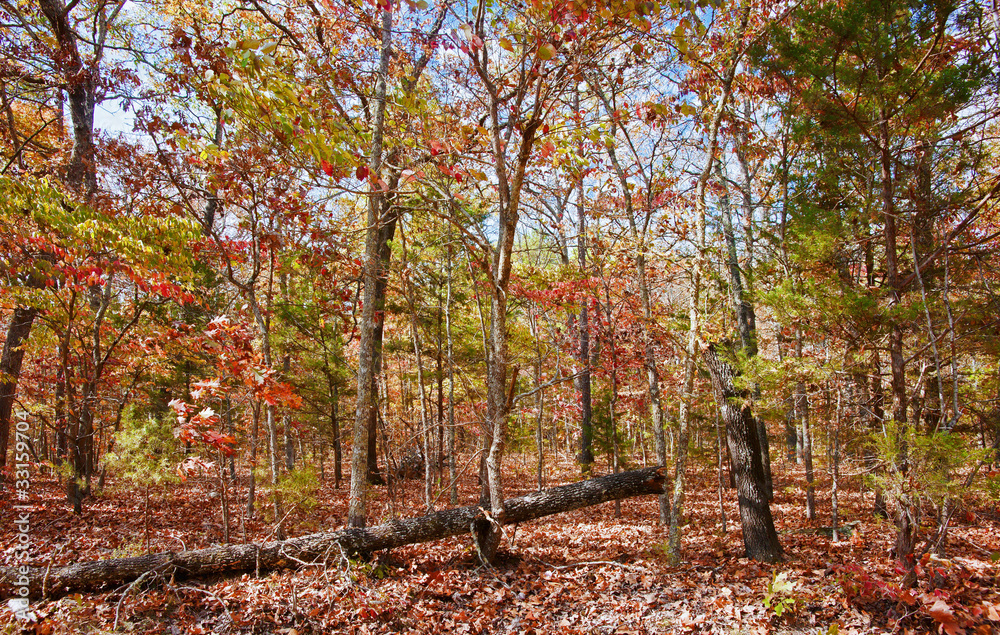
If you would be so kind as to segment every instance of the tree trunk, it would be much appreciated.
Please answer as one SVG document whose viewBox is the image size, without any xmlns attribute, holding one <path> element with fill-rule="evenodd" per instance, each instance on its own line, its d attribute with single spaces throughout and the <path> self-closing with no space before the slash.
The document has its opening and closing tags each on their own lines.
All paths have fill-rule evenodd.
<svg viewBox="0 0 1000 635">
<path fill-rule="evenodd" d="M 448 383 L 449 388 L 448 401 L 447 447 L 450 500 L 452 505 L 456 505 L 458 501 L 455 448 L 455 402 L 454 379 L 454 355 L 451 316 L 452 290 L 453 275 L 452 264 L 452 249 L 449 232 L 447 281 L 447 296 L 445 306 L 445 323 L 447 345 Z"/>
<path fill-rule="evenodd" d="M 428 411 L 427 398 L 423 375 L 421 342 L 419 334 L 415 300 L 415 286 L 411 278 L 408 285 L 408 296 L 410 315 L 411 342 L 414 350 L 417 378 L 421 428 L 420 433 L 424 462 L 424 496 L 427 513 L 433 511 L 433 476 L 432 445 L 432 430 Z M 404 269 L 406 249 L 404 239 Z"/>
<path fill-rule="evenodd" d="M 831 476 L 831 524 L 833 528 L 832 535 L 833 542 L 839 542 L 838 528 L 839 524 L 839 479 L 840 457 L 840 431 L 842 416 L 842 391 L 838 387 L 837 396 L 837 402 L 833 434 L 832 449 L 833 453 L 830 470 Z"/>
<path fill-rule="evenodd" d="M 378 222 L 378 264 L 373 301 L 374 311 L 374 328 L 372 338 L 372 360 L 371 407 L 368 417 L 368 455 L 367 459 L 368 483 L 375 485 L 384 485 L 385 481 L 378 466 L 377 443 L 378 399 L 378 384 L 383 368 L 383 350 L 386 292 L 392 252 L 390 244 L 394 238 L 399 212 L 397 207 L 383 197 Z M 390 179 L 390 190 L 394 190 L 398 183 L 398 177 Z"/>
<path fill-rule="evenodd" d="M 577 382 L 581 408 L 581 432 L 579 461 L 583 475 L 589 476 L 594 459 L 593 450 L 593 430 L 590 345 L 589 306 L 590 294 L 585 291 L 580 299 L 578 333 L 578 360 L 580 372 Z M 585 280 L 587 275 L 587 227 L 584 197 L 583 177 L 581 172 L 577 185 L 577 207 L 578 221 L 577 254 L 580 274 Z M 574 91 L 574 108 L 579 112 L 579 91 Z"/>
<path fill-rule="evenodd" d="M 697 181 L 695 199 L 695 251 L 691 271 L 688 338 L 686 346 L 683 393 L 679 408 L 677 449 L 675 457 L 675 474 L 673 496 L 670 514 L 669 545 L 669 558 L 676 563 L 680 560 L 680 526 L 684 502 L 688 436 L 694 392 L 694 384 L 701 331 L 700 302 L 703 270 L 706 258 L 706 224 L 708 183 L 713 169 L 722 119 L 727 110 L 736 72 L 744 51 L 742 40 L 747 28 L 751 6 L 742 7 L 740 24 L 734 37 L 735 47 L 722 79 L 720 97 L 708 127 L 705 162 Z M 759 453 L 759 442 L 755 447 Z"/>
<path fill-rule="evenodd" d="M 734 368 L 720 355 L 720 345 L 712 344 L 704 351 L 703 358 L 708 368 L 720 413 L 726 424 L 728 443 L 735 473 L 745 549 L 748 558 L 764 562 L 779 562 L 783 557 L 783 552 L 776 533 L 764 485 L 764 472 L 753 414 L 747 404 L 747 393 L 736 388 Z"/>
<path fill-rule="evenodd" d="M 512 265 L 512 253 L 519 216 L 520 199 L 535 140 L 535 134 L 542 124 L 546 99 L 536 99 L 528 116 L 518 113 L 521 138 L 515 160 L 509 169 L 507 150 L 510 139 L 505 139 L 503 128 L 512 125 L 510 121 L 501 124 L 501 110 L 507 108 L 507 100 L 497 92 L 485 50 L 471 55 L 476 72 L 489 91 L 489 135 L 498 183 L 498 218 L 496 242 L 489 251 L 490 311 L 486 366 L 487 408 L 486 422 L 490 445 L 485 461 L 489 516 L 478 520 L 474 531 L 477 552 L 484 563 L 492 562 L 500 541 L 500 527 L 507 522 L 501 478 L 501 465 L 507 437 L 507 416 L 510 410 L 517 367 L 509 374 L 510 389 L 507 388 L 509 364 L 508 294 Z M 524 85 L 526 90 L 535 90 L 534 81 Z M 481 21 L 478 36 L 486 38 Z M 537 90 L 541 92 L 543 79 L 539 76 Z M 485 3 L 480 3 L 479 10 L 485 9 Z"/>
<path fill-rule="evenodd" d="M 284 460 L 286 471 L 290 472 L 294 471 L 295 467 L 296 454 L 294 444 L 295 440 L 291 428 L 292 417 L 290 412 L 286 411 L 282 418 Z M 282 368 L 282 377 L 286 382 L 290 369 L 290 356 L 286 353 L 283 357 Z"/>
<path fill-rule="evenodd" d="M 32 567 L 25 572 L 9 567 L 0 568 L 0 589 L 9 595 L 15 581 L 26 575 L 31 595 L 56 598 L 74 591 L 120 585 L 147 574 L 186 577 L 289 568 L 343 553 L 354 556 L 366 556 L 373 552 L 467 533 L 483 516 L 479 504 L 437 512 L 419 517 L 393 521 L 367 529 L 353 528 L 314 534 L 276 542 L 219 546 L 199 550 L 79 563 L 60 567 Z M 645 495 L 656 495 L 663 491 L 665 469 L 653 467 L 582 481 L 504 501 L 504 524 L 514 524 L 615 500 Z"/>
<path fill-rule="evenodd" d="M 5 467 L 13 407 L 24 354 L 23 346 L 29 335 L 37 313 L 37 309 L 19 307 L 14 309 L 9 325 L 0 363 L 0 468 Z"/>
<path fill-rule="evenodd" d="M 334 454 L 334 469 L 335 489 L 339 490 L 343 476 L 342 469 L 342 455 L 341 432 L 338 414 L 339 410 L 339 401 L 338 386 L 335 384 L 331 387 L 332 395 L 330 407 L 331 409 L 331 429 Z"/>
<path fill-rule="evenodd" d="M 805 467 L 806 489 L 806 516 L 809 521 L 815 520 L 816 514 L 812 443 L 812 433 L 810 428 L 809 407 L 806 384 L 800 380 L 796 385 L 796 390 L 794 402 L 796 416 L 798 420 L 798 437 L 801 441 L 801 462 Z M 796 357 L 801 361 L 803 357 L 803 335 L 801 329 L 797 327 L 795 349 Z"/>
<path fill-rule="evenodd" d="M 755 357 L 758 353 L 755 310 L 752 303 L 748 300 L 739 261 L 728 193 L 724 193 L 720 200 L 720 205 L 724 238 L 727 248 L 727 264 L 730 280 L 730 294 L 742 347 L 748 359 Z M 761 456 L 765 477 L 765 491 L 770 502 L 774 498 L 768 439 L 766 424 L 762 418 L 756 417 L 755 423 L 760 444 Z M 737 155 L 743 176 L 742 192 L 744 213 L 747 218 L 752 219 L 753 210 L 749 169 L 743 152 L 737 149 Z M 717 165 L 718 176 L 724 183 L 728 182 L 720 160 Z M 760 398 L 760 388 L 755 384 L 751 391 L 754 401 Z"/>
<path fill-rule="evenodd" d="M 366 523 L 366 506 L 369 460 L 370 424 L 375 403 L 372 388 L 375 380 L 374 349 L 374 335 L 376 322 L 375 293 L 378 280 L 380 195 L 375 184 L 369 186 L 363 280 L 364 284 L 364 300 L 360 330 L 357 401 L 357 407 L 353 435 L 350 489 L 348 515 L 348 525 L 353 528 L 363 528 Z M 386 106 L 387 78 L 392 38 L 392 7 L 382 10 L 380 65 L 375 98 L 376 106 L 370 163 L 371 179 L 380 178 L 382 165 L 382 147 Z"/>
</svg>

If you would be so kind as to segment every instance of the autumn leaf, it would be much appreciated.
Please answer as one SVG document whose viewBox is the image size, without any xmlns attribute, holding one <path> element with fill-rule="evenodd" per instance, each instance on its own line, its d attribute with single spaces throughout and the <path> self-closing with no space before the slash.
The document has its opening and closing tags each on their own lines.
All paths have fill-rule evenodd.
<svg viewBox="0 0 1000 635">
<path fill-rule="evenodd" d="M 551 43 L 547 43 L 540 46 L 538 50 L 538 57 L 542 60 L 549 60 L 555 57 L 556 53 L 555 47 Z"/>
<path fill-rule="evenodd" d="M 951 607 L 943 599 L 937 599 L 932 606 L 928 609 L 928 613 L 941 625 L 940 628 L 950 635 L 964 635 L 965 631 L 956 621 L 954 613 Z"/>
<path fill-rule="evenodd" d="M 321 161 L 321 168 L 327 176 L 333 176 L 334 168 L 333 170 L 333 165 L 325 159 Z"/>
</svg>

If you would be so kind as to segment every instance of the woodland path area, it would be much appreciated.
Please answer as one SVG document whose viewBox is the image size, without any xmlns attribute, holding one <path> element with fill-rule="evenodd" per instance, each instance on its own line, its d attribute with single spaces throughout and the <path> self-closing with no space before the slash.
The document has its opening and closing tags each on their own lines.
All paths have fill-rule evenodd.
<svg viewBox="0 0 1000 635">
<path fill-rule="evenodd" d="M 622 501 L 622 518 L 615 518 L 613 502 L 506 527 L 499 566 L 489 570 L 478 565 L 468 534 L 377 553 L 371 561 L 333 557 L 325 564 L 269 574 L 177 579 L 148 578 L 97 594 L 77 594 L 32 605 L 36 621 L 17 625 L 9 611 L 2 611 L 2 632 L 53 633 L 143 632 L 236 633 L 422 632 L 505 633 L 829 632 L 834 623 L 840 633 L 921 632 L 944 624 L 985 634 L 1000 626 L 1000 601 L 991 554 L 1000 551 L 1000 512 L 995 502 L 965 509 L 955 517 L 947 559 L 928 562 L 916 590 L 909 595 L 896 592 L 891 525 L 871 518 L 871 492 L 860 492 L 858 478 L 848 478 L 841 499 L 842 516 L 854 531 L 836 544 L 821 529 L 829 520 L 828 500 L 820 499 L 818 522 L 802 522 L 801 472 L 793 465 L 776 465 L 775 517 L 788 560 L 772 567 L 743 559 L 734 493 L 726 492 L 727 533 L 722 534 L 713 472 L 701 471 L 693 479 L 683 563 L 670 567 L 665 554 L 666 530 L 656 527 L 657 501 L 648 496 Z M 116 489 L 113 483 L 80 518 L 69 515 L 55 481 L 32 483 L 37 497 L 31 514 L 37 564 L 57 565 L 134 555 L 142 552 L 143 521 L 141 494 Z M 207 548 L 219 530 L 205 483 L 195 478 L 173 488 L 174 506 L 152 503 L 152 551 Z M 332 481 L 323 483 L 315 507 L 294 512 L 293 536 L 341 526 L 346 512 L 346 492 L 333 490 Z M 406 481 L 396 493 L 399 509 L 420 501 L 419 481 Z M 250 541 L 266 541 L 268 525 L 252 520 L 245 528 Z M 511 494 L 530 493 L 531 477 L 526 470 L 512 479 Z M 559 470 L 562 482 L 573 482 L 577 467 L 567 463 Z M 14 515 L 6 506 L 0 515 L 4 527 L 12 526 Z M 13 550 L 14 532 L 4 533 L 3 553 Z M 376 518 L 389 515 L 388 503 L 380 503 Z M 475 495 L 465 490 L 462 501 Z"/>
</svg>

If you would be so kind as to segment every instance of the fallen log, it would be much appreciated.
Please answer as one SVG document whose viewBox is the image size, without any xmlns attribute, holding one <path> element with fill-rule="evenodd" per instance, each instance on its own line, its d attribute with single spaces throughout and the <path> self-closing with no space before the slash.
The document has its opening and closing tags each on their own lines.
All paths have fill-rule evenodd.
<svg viewBox="0 0 1000 635">
<path fill-rule="evenodd" d="M 130 582 L 150 573 L 176 578 L 231 573 L 267 571 L 338 560 L 343 556 L 363 556 L 381 550 L 439 539 L 470 532 L 476 523 L 488 522 L 480 506 L 469 506 L 435 512 L 424 516 L 392 521 L 366 529 L 350 528 L 260 544 L 222 545 L 196 550 L 170 552 L 49 567 L 0 567 L 0 592 L 9 597 L 15 586 L 22 587 L 27 582 L 31 597 L 56 598 L 79 590 L 94 590 Z M 660 495 L 664 490 L 665 468 L 653 467 L 590 479 L 506 500 L 505 524 L 516 524 L 605 502 L 644 495 Z"/>
</svg>

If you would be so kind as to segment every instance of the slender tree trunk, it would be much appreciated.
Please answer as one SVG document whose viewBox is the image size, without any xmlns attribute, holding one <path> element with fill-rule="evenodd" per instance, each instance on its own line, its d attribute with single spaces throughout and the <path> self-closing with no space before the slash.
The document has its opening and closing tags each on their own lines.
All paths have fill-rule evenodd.
<svg viewBox="0 0 1000 635">
<path fill-rule="evenodd" d="M 490 445 L 486 461 L 489 501 L 489 514 L 475 522 L 476 547 L 482 561 L 492 563 L 500 543 L 501 529 L 506 520 L 501 467 L 507 432 L 507 416 L 510 410 L 518 368 L 509 373 L 509 336 L 507 324 L 507 306 L 514 240 L 519 218 L 520 201 L 528 163 L 531 157 L 537 131 L 543 121 L 547 99 L 539 99 L 545 80 L 539 76 L 524 87 L 536 95 L 529 115 L 519 112 L 514 115 L 500 114 L 507 104 L 492 76 L 488 49 L 481 47 L 470 53 L 471 61 L 488 94 L 488 119 L 490 143 L 497 177 L 498 201 L 497 239 L 490 252 L 489 275 L 490 318 L 486 375 L 487 393 L 487 424 L 490 434 Z M 520 143 L 516 144 L 517 154 L 509 170 L 507 147 L 510 140 L 504 138 L 504 128 L 512 125 L 507 116 L 518 116 Z M 479 38 L 485 38 L 484 26 L 486 4 L 484 0 L 477 5 Z"/>
<path fill-rule="evenodd" d="M 894 197 L 893 160 L 890 146 L 889 115 L 882 111 L 879 133 L 882 200 L 886 262 L 886 281 L 891 295 L 887 313 L 891 314 L 901 301 L 902 291 L 898 262 L 896 214 Z M 891 377 L 893 433 L 897 435 L 897 456 L 889 457 L 891 464 L 890 468 L 904 479 L 909 472 L 908 449 L 904 440 L 908 403 L 903 346 L 904 335 L 900 317 L 890 319 L 888 341 Z M 906 495 L 897 496 L 895 519 L 897 531 L 896 558 L 905 570 L 901 586 L 910 589 L 916 582 L 916 560 L 914 554 L 918 524 L 917 516 L 919 512 L 914 502 Z"/>
<path fill-rule="evenodd" d="M 577 382 L 581 408 L 581 435 L 579 461 L 583 475 L 589 477 L 594 459 L 593 452 L 593 434 L 592 411 L 589 306 L 590 294 L 585 291 L 580 299 L 578 333 L 578 361 L 580 372 Z M 584 188 L 582 172 L 577 183 L 577 206 L 578 224 L 577 255 L 580 275 L 587 280 L 587 225 L 584 201 Z M 574 107 L 579 112 L 579 91 L 574 93 Z"/>
<path fill-rule="evenodd" d="M 292 472 L 295 468 L 296 453 L 294 444 L 295 440 L 292 430 L 291 420 L 292 421 L 291 413 L 286 411 L 282 418 L 283 439 L 285 467 L 287 472 Z M 287 377 L 290 371 L 290 355 L 283 355 L 282 368 L 282 373 L 283 377 Z"/>
<path fill-rule="evenodd" d="M 837 396 L 837 402 L 835 420 L 835 424 L 833 432 L 833 454 L 830 471 L 831 475 L 831 511 L 832 519 L 831 521 L 833 529 L 832 538 L 834 542 L 839 542 L 839 478 L 840 456 L 840 430 L 842 415 L 842 391 L 838 387 Z"/>
<path fill-rule="evenodd" d="M 378 271 L 373 302 L 375 308 L 374 317 L 375 321 L 372 344 L 373 350 L 372 355 L 373 363 L 371 394 L 372 407 L 369 412 L 368 427 L 368 480 L 370 484 L 381 485 L 385 483 L 378 466 L 376 441 L 377 437 L 378 401 L 378 385 L 383 369 L 383 349 L 386 295 L 392 251 L 391 246 L 399 216 L 400 209 L 387 197 L 383 196 L 379 215 L 378 250 Z M 390 190 L 394 190 L 398 185 L 398 178 L 394 174 L 390 184 Z"/>
<path fill-rule="evenodd" d="M 610 352 L 610 362 L 611 366 L 610 381 L 611 394 L 609 400 L 609 417 L 612 457 L 612 470 L 615 475 L 620 469 L 619 443 L 616 414 L 616 407 L 618 399 L 618 368 L 617 351 L 615 339 L 615 330 L 612 324 L 610 286 L 605 278 L 604 290 L 605 294 L 605 318 L 604 322 L 607 326 L 605 336 Z M 621 518 L 621 500 L 615 500 L 614 518 Z"/>
<path fill-rule="evenodd" d="M 333 384 L 331 388 L 331 424 L 332 440 L 334 452 L 334 467 L 335 489 L 339 490 L 343 476 L 342 471 L 342 453 L 341 434 L 339 418 L 339 397 L 337 384 Z"/>
<path fill-rule="evenodd" d="M 274 521 L 276 525 L 275 535 L 280 541 L 285 536 L 282 525 L 283 511 L 281 496 L 279 489 L 280 471 L 280 455 L 277 431 L 277 409 L 275 405 L 267 404 L 265 419 L 268 437 L 268 444 L 269 464 L 271 481 L 273 509 L 275 517 Z"/>
<path fill-rule="evenodd" d="M 542 427 L 544 416 L 543 410 L 544 406 L 544 390 L 542 386 L 541 376 L 542 356 L 535 308 L 532 304 L 528 310 L 529 325 L 535 346 L 534 381 L 536 388 L 536 435 L 537 463 L 537 487 L 540 492 L 544 487 L 544 460 Z"/>
<path fill-rule="evenodd" d="M 657 462 L 662 465 L 667 465 L 667 453 L 665 433 L 665 407 L 661 396 L 660 379 L 656 362 L 654 343 L 650 328 L 655 319 L 652 308 L 646 264 L 647 248 L 647 231 L 649 224 L 651 209 L 648 210 L 640 232 L 636 217 L 635 202 L 624 170 L 619 161 L 613 145 L 608 145 L 608 152 L 624 196 L 630 235 L 635 245 L 636 279 L 639 291 L 643 317 L 640 327 L 644 346 L 644 365 L 646 384 Z M 666 489 L 659 499 L 659 524 L 664 527 L 670 523 L 670 498 Z M 605 95 L 595 82 L 595 88 L 610 113 L 614 110 Z M 616 132 L 616 120 L 612 117 L 612 135 Z M 645 462 L 645 443 L 642 447 Z"/>
<path fill-rule="evenodd" d="M 802 441 L 801 446 L 802 450 L 801 455 L 805 469 L 806 487 L 806 518 L 812 522 L 816 518 L 814 477 L 812 447 L 812 434 L 810 428 L 809 406 L 806 386 L 804 382 L 800 381 L 796 383 L 795 410 L 798 421 L 798 435 Z M 801 329 L 797 328 L 795 349 L 796 357 L 801 361 L 803 357 L 803 335 Z"/>
<path fill-rule="evenodd" d="M 220 489 L 220 496 L 222 516 L 223 536 L 223 541 L 226 545 L 230 543 L 230 520 L 228 492 L 228 486 L 225 473 L 225 458 L 220 450 L 218 456 L 217 468 L 218 472 L 218 481 Z"/>
<path fill-rule="evenodd" d="M 723 492 L 728 482 L 724 468 L 724 453 L 729 454 L 724 449 L 726 445 L 725 438 L 722 428 L 721 414 L 717 406 L 716 411 L 717 460 L 718 485 L 717 492 L 722 529 L 723 534 L 727 533 L 727 518 L 725 510 Z"/>
<path fill-rule="evenodd" d="M 254 402 L 252 406 L 253 423 L 250 438 L 250 449 L 249 466 L 250 470 L 245 514 L 246 518 L 253 518 L 255 513 L 256 493 L 256 473 L 258 449 L 260 410 L 260 402 Z"/>
<path fill-rule="evenodd" d="M 376 193 L 373 185 L 369 195 L 369 215 L 367 232 L 375 232 L 375 244 L 368 244 L 373 235 L 366 233 L 366 266 L 370 265 L 368 257 L 378 262 L 372 265 L 371 280 L 365 279 L 366 286 L 373 281 L 373 293 L 370 297 L 365 286 L 365 301 L 373 306 L 372 318 L 374 326 L 369 340 L 365 340 L 365 327 L 362 328 L 362 340 L 366 345 L 366 355 L 371 355 L 370 368 L 371 379 L 369 400 L 371 405 L 367 411 L 367 478 L 369 484 L 382 485 L 386 482 L 379 471 L 377 447 L 379 379 L 382 373 L 386 291 L 392 252 L 391 245 L 401 210 L 395 202 L 393 193 L 397 191 L 403 169 L 399 164 L 401 155 L 399 150 L 391 150 L 388 159 L 388 194 Z M 373 129 L 372 154 L 369 166 L 372 182 L 381 175 L 388 67 L 392 54 L 391 45 L 392 17 L 390 7 L 383 14 L 380 68 L 376 89 L 376 111 Z M 430 58 L 432 47 L 418 59 L 407 78 L 402 81 L 404 94 L 411 95 Z M 427 37 L 428 41 L 433 39 L 442 27 L 448 5 L 444 4 Z"/>
<path fill-rule="evenodd" d="M 454 380 L 454 357 L 451 315 L 453 272 L 452 263 L 452 246 L 449 241 L 448 250 L 447 273 L 447 296 L 445 307 L 447 350 L 448 382 L 449 388 L 448 405 L 447 444 L 450 499 L 452 505 L 456 505 L 458 500 L 455 447 L 455 403 Z"/>
<path fill-rule="evenodd" d="M 375 96 L 376 106 L 370 163 L 370 172 L 373 183 L 369 185 L 366 225 L 366 237 L 364 263 L 364 301 L 360 331 L 357 401 L 357 409 L 353 435 L 350 491 L 348 510 L 348 527 L 362 528 L 366 525 L 367 493 L 369 458 L 370 422 L 375 405 L 371 389 L 375 380 L 374 335 L 376 325 L 375 304 L 376 286 L 378 282 L 379 247 L 379 226 L 380 194 L 374 182 L 381 176 L 382 154 L 387 88 L 387 78 L 392 46 L 392 9 L 390 4 L 381 11 L 381 42 L 380 63 Z"/>
<path fill-rule="evenodd" d="M 444 389 L 443 352 L 443 300 L 440 293 L 440 282 L 438 282 L 436 293 L 438 304 L 436 314 L 437 319 L 436 340 L 436 366 L 435 377 L 437 384 L 436 396 L 437 400 L 437 409 L 434 427 L 437 433 L 437 440 L 435 450 L 435 460 L 436 472 L 439 479 L 443 479 L 445 466 L 444 411 Z"/>
<path fill-rule="evenodd" d="M 721 123 L 727 108 L 739 62 L 744 52 L 742 40 L 747 28 L 751 8 L 747 5 L 742 9 L 740 24 L 733 38 L 735 49 L 722 78 L 721 95 L 710 120 L 706 140 L 705 161 L 697 182 L 695 197 L 695 231 L 694 243 L 695 255 L 691 270 L 688 338 L 685 353 L 683 392 L 679 407 L 677 449 L 675 457 L 675 475 L 669 534 L 669 556 L 672 561 L 680 562 L 680 525 L 683 509 L 689 431 L 701 328 L 700 308 L 702 277 L 706 254 L 707 187 L 716 161 L 716 154 Z M 754 447 L 757 452 L 761 450 L 758 442 Z M 757 438 L 755 422 L 753 438 Z"/>
<path fill-rule="evenodd" d="M 800 383 L 800 403 L 799 412 L 801 429 L 803 440 L 803 450 L 806 484 L 806 516 L 809 521 L 815 520 L 816 515 L 812 439 L 812 433 L 810 425 L 808 398 L 805 392 L 805 385 Z"/>
<path fill-rule="evenodd" d="M 421 425 L 420 434 L 422 444 L 424 475 L 424 491 L 425 505 L 428 513 L 433 511 L 433 485 L 432 430 L 428 412 L 427 401 L 422 364 L 423 360 L 419 333 L 415 299 L 415 287 L 411 278 L 407 283 L 408 289 L 407 297 L 409 306 L 410 320 L 411 341 L 414 351 L 418 389 L 420 421 Z M 404 237 L 403 246 L 403 268 L 407 268 L 406 243 Z"/>
</svg>

